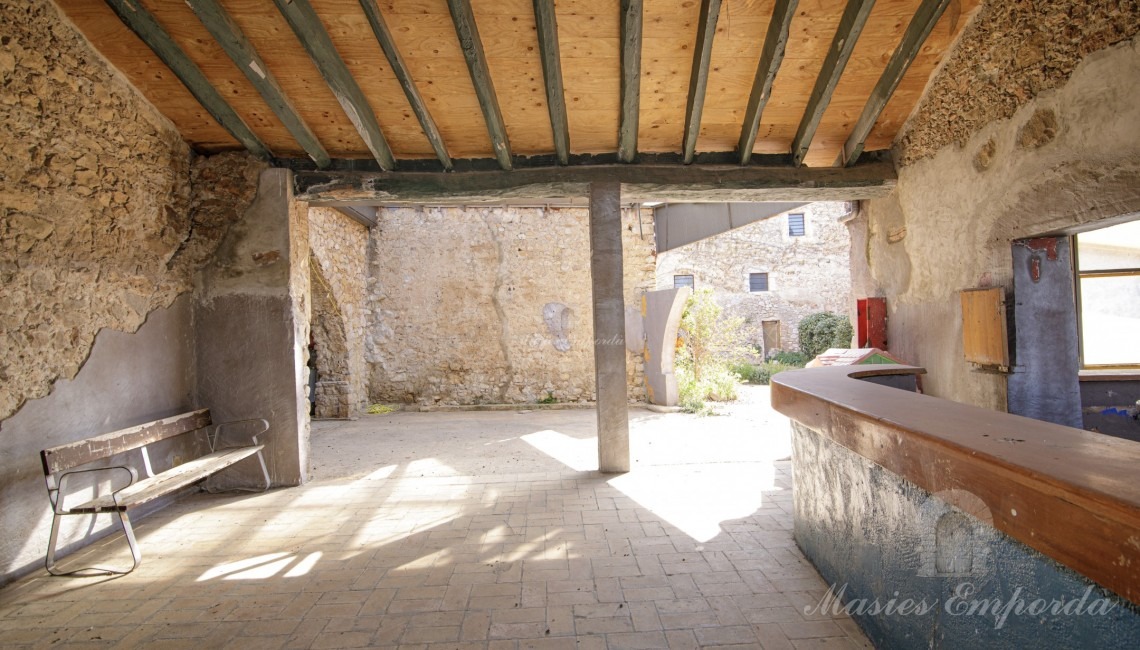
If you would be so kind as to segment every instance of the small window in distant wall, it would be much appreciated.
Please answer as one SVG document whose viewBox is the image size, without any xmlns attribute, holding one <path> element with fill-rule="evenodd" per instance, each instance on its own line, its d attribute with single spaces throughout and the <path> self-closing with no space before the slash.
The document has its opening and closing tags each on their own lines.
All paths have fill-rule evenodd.
<svg viewBox="0 0 1140 650">
<path fill-rule="evenodd" d="M 749 292 L 765 292 L 769 290 L 768 285 L 768 273 L 749 273 Z"/>
<path fill-rule="evenodd" d="M 793 237 L 805 235 L 805 221 L 804 214 L 788 214 L 788 225 L 789 229 L 788 234 Z"/>
<path fill-rule="evenodd" d="M 683 275 L 674 275 L 674 288 L 678 288 L 685 287 L 694 288 L 694 276 L 691 274 L 687 274 Z"/>
</svg>

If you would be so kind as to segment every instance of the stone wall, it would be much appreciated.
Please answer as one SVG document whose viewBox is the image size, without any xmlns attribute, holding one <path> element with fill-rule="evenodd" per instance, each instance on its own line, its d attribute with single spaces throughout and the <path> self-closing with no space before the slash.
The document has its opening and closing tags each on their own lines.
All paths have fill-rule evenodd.
<svg viewBox="0 0 1140 650">
<path fill-rule="evenodd" d="M 368 267 L 369 230 L 364 225 L 331 208 L 310 208 L 309 220 L 313 293 L 312 317 L 315 363 L 319 377 L 316 387 L 316 417 L 349 417 L 359 414 L 368 398 L 367 384 L 368 374 L 364 345 L 367 312 L 365 304 Z"/>
<path fill-rule="evenodd" d="M 674 274 L 693 274 L 695 289 L 712 288 L 717 301 L 725 310 L 725 315 L 745 318 L 744 333 L 750 345 L 762 346 L 762 321 L 778 320 L 780 324 L 780 348 L 798 350 L 798 325 L 800 320 L 811 313 L 826 311 L 846 314 L 852 301 L 849 258 L 850 241 L 847 229 L 840 221 L 852 209 L 845 201 L 808 204 L 792 212 L 805 214 L 805 236 L 789 236 L 787 213 L 760 221 L 659 254 L 655 284 L 659 289 L 674 288 Z M 749 274 L 768 273 L 769 292 L 749 292 Z"/>
<path fill-rule="evenodd" d="M 169 306 L 176 296 L 190 289 L 193 272 L 209 256 L 224 231 L 252 199 L 258 166 L 242 154 L 195 159 L 174 128 L 96 54 L 78 33 L 47 0 L 0 0 L 0 123 L 4 124 L 5 142 L 0 151 L 0 353 L 0 420 L 11 416 L 26 400 L 47 395 L 55 378 L 74 378 L 102 327 L 134 332 L 153 309 Z"/>
<path fill-rule="evenodd" d="M 580 402 L 594 399 L 594 382 L 588 210 L 576 208 L 397 208 L 380 210 L 378 227 L 373 228 L 368 290 L 370 315 L 366 350 L 371 369 L 370 392 L 373 400 L 427 404 L 527 403 L 552 399 L 562 402 Z M 626 304 L 637 311 L 641 293 L 653 287 L 654 241 L 651 215 L 629 210 L 622 213 Z M 628 354 L 630 399 L 644 400 L 643 366 L 638 354 Z"/>
<path fill-rule="evenodd" d="M 867 202 L 860 217 L 852 223 L 859 246 L 852 253 L 857 292 L 887 296 L 891 350 L 908 361 L 928 368 L 923 387 L 934 395 L 1000 410 L 1007 408 L 1005 375 L 974 371 L 963 358 L 962 329 L 958 292 L 971 287 L 1000 286 L 1012 293 L 1011 240 L 1065 230 L 1140 211 L 1140 83 L 1140 42 L 1135 39 L 1086 55 L 1060 87 L 1038 93 L 1008 117 L 992 120 L 969 137 L 964 146 L 946 145 L 936 153 L 899 169 L 898 190 L 890 198 Z M 980 27 L 970 29 L 959 47 L 999 66 L 999 71 L 946 68 L 931 86 L 933 92 L 945 85 L 947 75 L 967 89 L 1017 65 L 1015 61 L 1002 60 L 998 54 L 1009 45 Z M 1039 29 L 1059 19 L 1054 11 Z"/>
</svg>

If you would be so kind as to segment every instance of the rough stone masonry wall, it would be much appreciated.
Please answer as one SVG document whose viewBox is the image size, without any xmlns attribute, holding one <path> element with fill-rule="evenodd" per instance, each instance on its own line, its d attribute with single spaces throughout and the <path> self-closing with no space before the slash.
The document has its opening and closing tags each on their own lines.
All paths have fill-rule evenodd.
<svg viewBox="0 0 1140 650">
<path fill-rule="evenodd" d="M 317 353 L 316 361 L 320 379 L 317 385 L 317 417 L 348 417 L 358 414 L 367 399 L 368 372 L 364 347 L 366 320 L 366 285 L 369 238 L 369 228 L 330 208 L 309 208 L 310 245 L 312 254 L 313 311 L 312 320 Z"/>
<path fill-rule="evenodd" d="M 373 400 L 427 404 L 529 403 L 552 398 L 561 402 L 580 402 L 594 399 L 594 382 L 588 210 L 567 208 L 404 208 L 380 210 L 379 225 L 372 229 L 373 246 L 369 276 L 370 315 L 366 355 L 371 368 L 370 390 Z M 636 312 L 643 292 L 652 288 L 654 263 L 652 217 L 629 210 L 622 212 L 626 304 Z M 644 400 L 643 366 L 639 354 L 628 354 L 630 399 Z"/>
<path fill-rule="evenodd" d="M 0 0 L 0 116 L 5 142 L 0 152 L 0 336 L 0 420 L 10 416 L 28 399 L 45 396 L 57 377 L 72 378 L 86 359 L 96 334 L 102 327 L 134 332 L 153 309 L 169 306 L 176 296 L 189 290 L 193 271 L 209 256 L 224 231 L 252 199 L 258 166 L 245 156 L 233 155 L 195 159 L 176 131 L 96 54 L 78 33 L 47 0 Z"/>
<path fill-rule="evenodd" d="M 1050 90 L 1026 87 L 1034 93 L 1008 114 L 978 107 L 974 89 L 989 87 L 995 79 L 1032 79 L 1051 70 L 1051 56 L 1030 65 L 1008 55 L 1013 37 L 1052 51 L 1071 29 L 1081 32 L 1099 25 L 1140 25 L 1136 3 L 1034 3 L 1013 3 L 1011 11 L 986 10 L 964 35 L 958 51 L 930 88 L 941 96 L 924 100 L 924 106 L 941 106 L 939 115 L 920 112 L 904 141 L 904 151 L 944 121 L 948 133 L 929 141 L 940 147 L 900 168 L 897 190 L 890 198 L 868 202 L 853 227 L 853 263 L 856 291 L 887 296 L 891 349 L 910 362 L 928 368 L 923 387 L 936 396 L 1000 410 L 1006 409 L 1006 376 L 974 371 L 963 357 L 959 291 L 970 287 L 1001 286 L 1012 292 L 1011 240 L 1052 232 L 1140 211 L 1140 70 L 1140 43 L 1134 38 L 1106 48 L 1109 38 L 1093 38 L 1064 60 L 1071 71 Z M 965 120 L 973 125 L 961 131 L 952 125 Z M 965 146 L 952 144 L 960 132 Z M 1094 46 L 1102 49 L 1079 57 Z M 1105 27 L 1096 33 L 1117 33 Z"/>
<path fill-rule="evenodd" d="M 726 317 L 745 318 L 744 334 L 750 344 L 762 345 L 761 321 L 779 320 L 782 349 L 798 350 L 798 323 L 809 314 L 824 311 L 846 314 L 851 300 L 849 247 L 850 241 L 847 229 L 840 221 L 851 209 L 846 202 L 822 202 L 810 204 L 792 212 L 805 214 L 805 236 L 789 237 L 787 215 L 781 215 L 760 221 L 659 254 L 657 269 L 657 289 L 673 288 L 675 274 L 693 274 L 696 289 L 711 288 Z M 749 292 L 749 273 L 768 272 L 769 292 Z"/>
</svg>

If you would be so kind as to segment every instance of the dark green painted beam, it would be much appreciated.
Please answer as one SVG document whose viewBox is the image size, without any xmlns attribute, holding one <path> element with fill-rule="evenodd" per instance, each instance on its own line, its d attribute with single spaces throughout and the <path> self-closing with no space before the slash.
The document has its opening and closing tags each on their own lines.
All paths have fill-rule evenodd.
<svg viewBox="0 0 1140 650">
<path fill-rule="evenodd" d="M 567 112 L 565 101 L 554 0 L 533 0 L 540 53 L 544 77 L 547 101 L 556 153 L 560 164 L 567 165 L 569 160 L 569 134 Z"/>
<path fill-rule="evenodd" d="M 792 144 L 791 152 L 795 166 L 802 164 L 821 120 L 874 4 L 876 0 L 849 0 L 841 19 L 834 38 L 808 101 L 806 110 Z"/>
<path fill-rule="evenodd" d="M 790 24 L 798 4 L 798 0 L 777 0 L 769 23 L 748 104 L 737 148 L 741 165 L 747 165 L 750 161 L 763 111 L 770 97 L 773 83 L 783 61 L 786 47 L 789 37 Z"/>
<path fill-rule="evenodd" d="M 441 135 L 397 47 L 375 0 L 360 0 L 360 4 L 384 53 L 418 120 L 425 135 L 445 170 L 452 170 L 452 162 Z"/>
<path fill-rule="evenodd" d="M 850 166 L 858 159 L 863 150 L 866 139 L 906 72 L 945 11 L 954 0 L 924 0 L 909 25 L 899 45 L 893 54 L 855 125 L 840 154 L 836 164 L 842 166 Z"/>
<path fill-rule="evenodd" d="M 140 38 L 171 70 L 210 115 L 251 153 L 262 158 L 268 158 L 271 154 L 267 148 L 213 86 L 198 67 L 174 41 L 149 12 L 136 2 L 128 0 L 104 0 L 126 26 Z"/>
<path fill-rule="evenodd" d="M 446 0 L 449 8 L 460 44 L 485 121 L 495 157 L 503 170 L 510 170 L 512 166 L 510 143 L 486 60 L 478 30 L 469 0 Z"/>
<path fill-rule="evenodd" d="M 624 162 L 633 162 L 636 156 L 638 139 L 643 10 L 642 0 L 621 0 L 621 89 L 620 93 L 621 109 L 618 154 L 619 159 Z"/>
<path fill-rule="evenodd" d="M 879 198 L 889 195 L 896 185 L 896 172 L 890 160 L 861 163 L 849 168 L 770 167 L 729 165 L 629 164 L 614 161 L 610 164 L 531 167 L 519 166 L 512 171 L 456 171 L 451 173 L 403 171 L 396 173 L 356 171 L 294 171 L 295 196 L 314 205 L 389 205 L 407 203 L 495 204 L 507 200 L 533 200 L 539 202 L 587 196 L 590 183 L 620 181 L 625 201 L 829 201 Z"/>
<path fill-rule="evenodd" d="M 395 168 L 395 161 L 374 113 L 367 99 L 339 54 L 319 18 L 308 0 L 273 0 L 280 12 L 285 18 L 323 77 L 374 158 L 386 172 Z"/>
<path fill-rule="evenodd" d="M 712 46 L 721 5 L 721 0 L 702 0 L 686 107 L 685 129 L 683 139 L 684 164 L 692 163 L 696 149 L 705 99 Z"/>
<path fill-rule="evenodd" d="M 216 0 L 186 0 L 188 4 L 216 41 L 255 88 L 301 147 L 320 168 L 328 167 L 330 159 L 328 153 L 286 96 L 268 67 L 237 25 Z"/>
</svg>

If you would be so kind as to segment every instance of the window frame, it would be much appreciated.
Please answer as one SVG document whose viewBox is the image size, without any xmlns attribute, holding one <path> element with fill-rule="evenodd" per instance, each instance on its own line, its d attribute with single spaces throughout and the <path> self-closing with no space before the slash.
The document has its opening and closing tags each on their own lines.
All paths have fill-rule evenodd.
<svg viewBox="0 0 1140 650">
<path fill-rule="evenodd" d="M 1095 370 L 1140 369 L 1140 363 L 1094 364 L 1088 364 L 1085 359 L 1084 340 L 1083 307 L 1081 287 L 1082 278 L 1111 277 L 1140 277 L 1140 268 L 1124 268 L 1080 271 L 1079 248 L 1077 233 L 1069 236 L 1069 246 L 1071 259 L 1073 267 L 1073 287 L 1076 309 L 1078 362 L 1080 370 Z"/>
<path fill-rule="evenodd" d="M 787 215 L 788 219 L 788 231 L 787 233 L 789 237 L 802 237 L 806 236 L 806 213 L 790 213 Z M 793 224 L 793 217 L 799 217 L 799 230 L 798 235 L 795 231 Z"/>
<path fill-rule="evenodd" d="M 767 293 L 771 291 L 770 280 L 770 274 L 767 272 L 748 272 L 748 293 Z M 752 287 L 753 276 L 762 276 L 764 288 L 759 290 L 754 290 Z"/>
<path fill-rule="evenodd" d="M 673 288 L 676 289 L 684 287 L 687 287 L 695 290 L 695 274 L 691 273 L 673 273 Z M 678 285 L 677 280 L 682 277 L 685 277 L 689 278 L 689 284 L 684 284 Z"/>
</svg>

